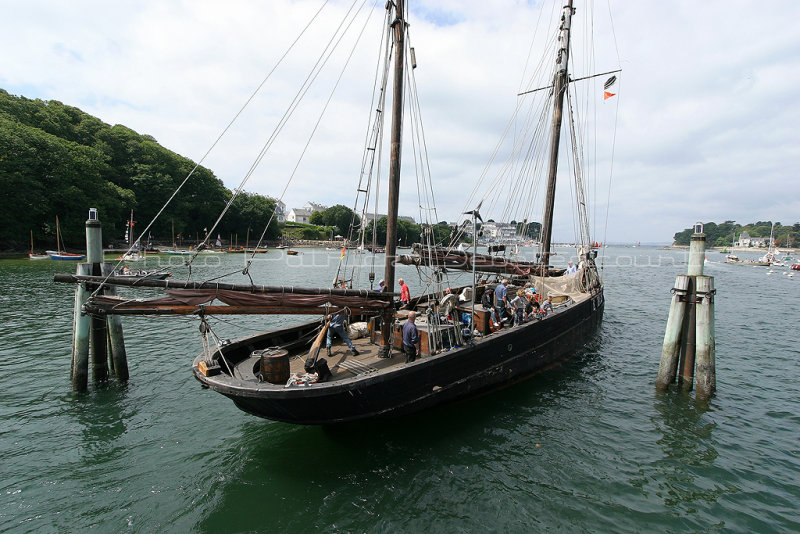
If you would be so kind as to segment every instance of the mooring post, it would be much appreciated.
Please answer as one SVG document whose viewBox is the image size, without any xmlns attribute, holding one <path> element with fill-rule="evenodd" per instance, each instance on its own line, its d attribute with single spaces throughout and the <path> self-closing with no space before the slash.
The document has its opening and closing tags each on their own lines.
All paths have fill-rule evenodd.
<svg viewBox="0 0 800 534">
<path fill-rule="evenodd" d="M 714 394 L 716 385 L 715 366 L 715 351 L 714 282 L 713 277 L 705 276 L 698 276 L 696 282 L 696 293 L 697 297 L 696 312 L 696 394 L 698 398 L 706 399 Z"/>
<path fill-rule="evenodd" d="M 656 386 L 657 390 L 664 390 L 675 381 L 676 371 L 678 375 L 678 388 L 685 391 L 691 391 L 696 373 L 697 377 L 698 397 L 707 397 L 714 393 L 715 387 L 715 345 L 714 336 L 713 277 L 703 276 L 706 241 L 702 223 L 696 223 L 690 243 L 687 275 L 678 275 L 673 292 L 673 297 L 666 329 Z M 680 362 L 678 365 L 678 353 L 680 353 Z"/>
<path fill-rule="evenodd" d="M 74 391 L 83 391 L 87 389 L 88 383 L 88 371 L 89 351 L 90 317 L 82 313 L 82 308 L 88 297 L 85 283 L 77 283 L 75 290 L 73 325 L 73 345 L 71 378 Z M 76 267 L 76 275 L 90 275 L 92 271 L 90 263 L 79 263 Z"/>
<path fill-rule="evenodd" d="M 129 375 L 122 323 L 121 317 L 117 315 L 107 315 L 107 323 L 110 345 L 111 361 L 114 372 L 118 380 L 125 381 L 129 380 Z M 101 275 L 106 276 L 113 272 L 113 265 L 109 263 L 103 263 L 101 266 Z M 108 286 L 105 291 L 105 295 L 116 296 L 116 289 L 112 286 Z"/>
<path fill-rule="evenodd" d="M 679 355 L 681 347 L 681 335 L 683 328 L 687 297 L 689 291 L 690 279 L 688 275 L 677 275 L 673 293 L 662 350 L 661 360 L 656 385 L 657 390 L 665 390 L 671 384 L 675 382 L 677 372 Z"/>
<path fill-rule="evenodd" d="M 104 381 L 108 379 L 107 327 L 105 318 L 92 316 L 90 320 L 90 350 L 92 358 L 93 381 Z M 97 276 L 101 275 L 101 265 L 103 261 L 102 240 L 102 226 L 98 218 L 97 208 L 89 208 L 89 217 L 85 223 L 86 243 L 86 255 L 87 263 L 91 265 L 92 274 Z M 95 286 L 90 286 L 86 289 L 94 291 Z"/>
<path fill-rule="evenodd" d="M 689 276 L 689 288 L 687 296 L 686 310 L 682 332 L 680 367 L 678 378 L 678 388 L 684 391 L 691 391 L 693 384 L 695 362 L 696 346 L 695 311 L 695 277 Z"/>
<path fill-rule="evenodd" d="M 681 372 L 677 382 L 682 390 L 688 391 L 692 390 L 695 367 L 696 349 L 696 301 L 697 277 L 703 275 L 706 243 L 706 236 L 704 232 L 702 223 L 695 223 L 694 232 L 690 239 L 690 243 L 688 263 L 688 274 L 691 278 L 690 290 L 685 321 L 685 341 L 682 348 Z"/>
</svg>

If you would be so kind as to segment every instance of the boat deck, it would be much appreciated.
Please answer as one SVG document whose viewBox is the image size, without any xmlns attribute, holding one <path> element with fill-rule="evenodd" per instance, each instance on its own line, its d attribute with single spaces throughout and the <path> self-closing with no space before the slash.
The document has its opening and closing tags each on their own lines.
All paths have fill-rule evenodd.
<svg viewBox="0 0 800 534">
<path fill-rule="evenodd" d="M 405 354 L 399 347 L 392 346 L 389 358 L 379 357 L 380 345 L 372 341 L 369 336 L 351 339 L 359 354 L 354 356 L 343 340 L 335 334 L 330 356 L 327 355 L 324 339 L 317 359 L 326 359 L 331 375 L 326 382 L 342 381 L 384 372 L 394 367 L 405 365 Z M 425 316 L 418 316 L 417 325 L 422 339 L 423 353 L 417 356 L 420 360 L 431 356 L 426 353 L 433 349 L 435 355 L 441 351 L 458 350 L 458 346 L 453 344 L 455 340 L 453 330 L 462 325 L 447 323 L 433 328 L 439 332 L 433 335 L 428 328 Z M 549 320 L 569 308 L 589 298 L 590 294 L 571 294 L 560 299 L 557 304 L 554 298 L 554 311 L 546 317 L 528 321 L 519 327 L 512 327 L 510 317 L 500 330 L 479 335 L 472 342 L 478 345 L 516 329 Z M 285 385 L 260 381 L 260 355 L 251 354 L 234 365 L 234 379 L 258 383 L 258 389 L 268 389 Z M 304 366 L 308 353 L 308 345 L 302 344 L 289 350 L 289 374 L 302 380 L 306 372 Z M 215 380 L 226 381 L 224 373 Z M 484 308 L 477 304 L 476 313 Z M 251 345 L 250 351 L 260 347 L 256 345 Z M 428 340 L 434 345 L 425 347 Z"/>
<path fill-rule="evenodd" d="M 355 357 L 343 340 L 335 335 L 329 358 L 324 345 L 320 350 L 318 358 L 325 358 L 332 375 L 328 381 L 341 380 L 375 373 L 393 366 L 405 363 L 405 355 L 402 350 L 393 346 L 389 358 L 381 358 L 379 354 L 380 346 L 372 342 L 368 336 L 351 340 L 359 353 Z M 290 373 L 301 376 L 305 373 L 304 364 L 308 352 L 291 354 L 290 365 Z M 585 294 L 562 304 L 554 306 L 554 311 L 546 318 L 529 320 L 521 326 L 540 321 L 547 321 L 550 317 L 558 314 L 569 306 L 573 306 L 578 302 L 588 299 L 589 295 Z M 488 339 L 500 335 L 512 329 L 511 322 L 510 318 L 499 331 L 478 336 L 474 340 L 474 344 L 479 344 Z M 427 328 L 426 319 L 422 317 L 416 322 L 421 334 Z M 252 360 L 254 367 L 258 363 L 257 358 Z M 418 358 L 425 358 L 426 354 L 419 354 Z M 441 325 L 446 329 L 447 325 Z"/>
<path fill-rule="evenodd" d="M 400 350 L 392 348 L 390 358 L 379 358 L 379 345 L 372 343 L 368 337 L 351 340 L 358 351 L 358 355 L 354 356 L 345 343 L 337 337 L 331 349 L 331 354 L 329 358 L 324 347 L 320 351 L 319 358 L 325 358 L 332 373 L 330 380 L 337 380 L 370 374 L 381 370 L 396 364 L 405 362 L 405 354 Z M 290 373 L 305 374 L 304 365 L 306 355 L 302 354 L 290 360 Z"/>
</svg>

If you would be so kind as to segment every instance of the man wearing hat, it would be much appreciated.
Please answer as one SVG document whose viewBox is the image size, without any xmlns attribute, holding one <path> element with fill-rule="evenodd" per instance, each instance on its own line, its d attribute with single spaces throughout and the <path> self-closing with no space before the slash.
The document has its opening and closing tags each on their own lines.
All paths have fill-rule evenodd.
<svg viewBox="0 0 800 534">
<path fill-rule="evenodd" d="M 381 292 L 386 292 L 387 290 L 387 285 L 386 287 L 385 282 L 382 278 L 378 283 L 378 291 Z"/>
</svg>

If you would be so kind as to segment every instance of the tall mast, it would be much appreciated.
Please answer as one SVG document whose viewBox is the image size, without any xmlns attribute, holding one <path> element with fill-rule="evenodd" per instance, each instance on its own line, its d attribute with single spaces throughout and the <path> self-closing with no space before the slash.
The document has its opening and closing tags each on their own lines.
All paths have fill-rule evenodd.
<svg viewBox="0 0 800 534">
<path fill-rule="evenodd" d="M 404 56 L 406 22 L 404 18 L 404 0 L 396 0 L 395 5 L 396 18 L 392 24 L 394 31 L 394 39 L 395 57 L 393 91 L 393 106 L 391 132 L 391 156 L 389 174 L 385 268 L 385 282 L 389 292 L 394 292 L 395 259 L 397 244 L 397 226 L 401 161 L 403 106 Z"/>
<path fill-rule="evenodd" d="M 406 23 L 404 18 L 405 8 L 405 0 L 395 0 L 395 13 L 396 17 L 393 23 L 395 56 L 393 91 L 393 106 L 391 132 L 391 153 L 389 177 L 385 263 L 385 273 L 384 278 L 388 293 L 394 292 L 396 250 L 397 246 L 397 226 L 401 163 L 404 80 L 404 55 Z M 392 312 L 383 315 L 382 340 L 380 351 L 381 356 L 387 356 L 390 350 L 390 338 L 392 326 Z"/>
<path fill-rule="evenodd" d="M 571 19 L 573 12 L 573 0 L 568 0 L 563 9 L 559 39 L 561 45 L 558 51 L 556 60 L 557 70 L 554 77 L 553 89 L 554 93 L 554 105 L 552 123 L 549 170 L 542 230 L 542 254 L 541 261 L 543 266 L 548 266 L 551 253 L 551 243 L 557 168 L 563 110 L 563 98 L 568 85 L 568 66 L 571 26 Z"/>
</svg>

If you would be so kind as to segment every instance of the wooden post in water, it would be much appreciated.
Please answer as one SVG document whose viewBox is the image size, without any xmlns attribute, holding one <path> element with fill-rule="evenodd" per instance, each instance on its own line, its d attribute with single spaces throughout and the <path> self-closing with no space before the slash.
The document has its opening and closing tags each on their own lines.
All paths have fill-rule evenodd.
<svg viewBox="0 0 800 534">
<path fill-rule="evenodd" d="M 72 367 L 71 374 L 73 389 L 79 391 L 86 390 L 88 386 L 88 375 L 89 353 L 92 357 L 92 375 L 94 381 L 104 381 L 108 379 L 109 344 L 113 361 L 111 367 L 120 380 L 128 380 L 128 372 L 121 321 L 118 316 L 94 317 L 83 313 L 83 308 L 91 292 L 97 287 L 93 284 L 84 282 L 76 285 L 74 306 Z M 110 274 L 113 268 L 111 264 L 103 263 L 102 236 L 102 227 L 95 208 L 90 208 L 89 218 L 86 222 L 86 263 L 77 264 L 76 274 L 80 276 L 104 276 Z M 104 288 L 104 294 L 115 294 L 113 287 Z"/>
<path fill-rule="evenodd" d="M 118 380 L 125 381 L 129 380 L 129 375 L 122 323 L 121 317 L 117 315 L 107 315 L 106 318 L 110 347 L 112 368 Z M 101 274 L 105 277 L 113 272 L 113 265 L 109 263 L 103 263 L 101 266 Z M 105 295 L 116 296 L 116 288 L 108 285 L 105 289 Z"/>
<path fill-rule="evenodd" d="M 94 381 L 104 381 L 108 379 L 107 327 L 105 318 L 93 316 L 90 320 L 90 350 L 92 358 L 92 373 Z M 93 275 L 99 276 L 102 272 L 101 265 L 103 261 L 102 240 L 102 226 L 99 220 L 96 208 L 90 208 L 89 217 L 85 224 L 86 238 L 86 259 L 91 268 Z M 90 285 L 87 290 L 94 291 L 95 287 Z"/>
<path fill-rule="evenodd" d="M 73 390 L 78 391 L 86 390 L 88 385 L 89 335 L 90 329 L 90 316 L 82 314 L 82 308 L 88 297 L 85 283 L 77 283 L 75 290 L 73 328 L 73 344 L 71 378 L 73 386 Z M 91 264 L 85 263 L 79 263 L 76 267 L 76 275 L 91 275 Z"/>
<path fill-rule="evenodd" d="M 715 391 L 715 353 L 713 296 L 715 292 L 713 278 L 703 275 L 706 239 L 702 223 L 697 223 L 691 237 L 687 275 L 677 275 L 662 351 L 661 362 L 655 388 L 665 390 L 674 381 L 678 367 L 677 355 L 680 351 L 680 371 L 678 375 L 678 388 L 687 392 L 692 389 L 695 373 L 697 377 L 697 397 L 708 398 Z"/>
<path fill-rule="evenodd" d="M 683 328 L 687 296 L 689 292 L 690 280 L 689 275 L 678 275 L 673 290 L 673 295 L 662 350 L 661 362 L 656 383 L 657 390 L 666 390 L 670 384 L 675 382 L 677 372 L 679 355 L 681 347 L 681 333 Z"/>
<path fill-rule="evenodd" d="M 696 315 L 696 394 L 698 398 L 707 399 L 714 394 L 716 385 L 715 366 L 715 351 L 714 282 L 713 277 L 705 276 L 698 276 L 696 280 L 696 292 L 697 298 Z"/>
<path fill-rule="evenodd" d="M 678 387 L 684 391 L 691 391 L 693 384 L 696 344 L 695 313 L 695 277 L 689 276 L 690 282 L 686 305 L 686 311 L 682 333 L 680 368 L 678 379 Z"/>
</svg>

